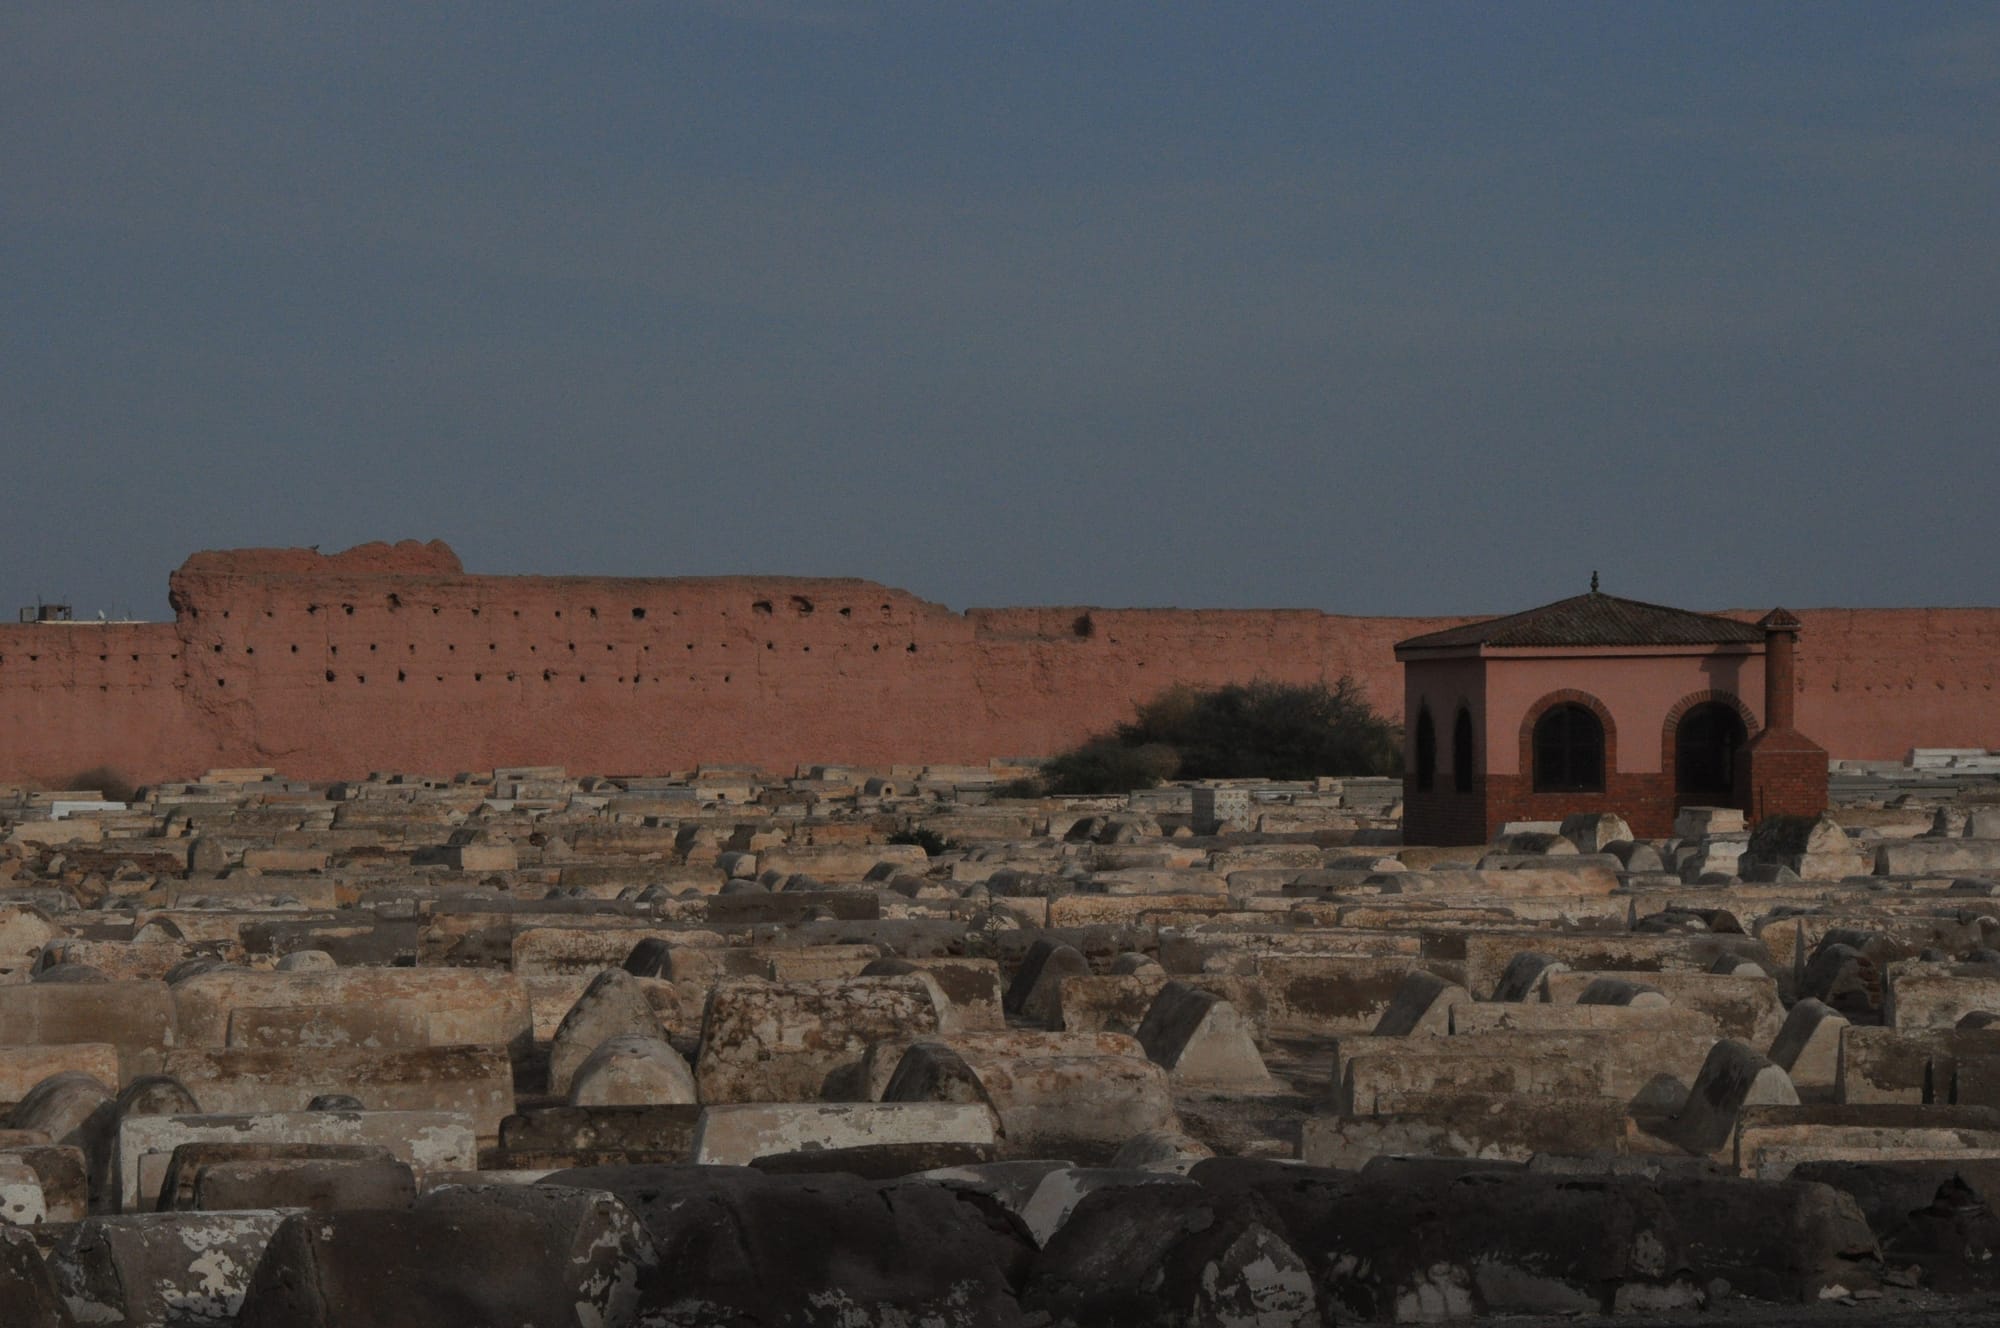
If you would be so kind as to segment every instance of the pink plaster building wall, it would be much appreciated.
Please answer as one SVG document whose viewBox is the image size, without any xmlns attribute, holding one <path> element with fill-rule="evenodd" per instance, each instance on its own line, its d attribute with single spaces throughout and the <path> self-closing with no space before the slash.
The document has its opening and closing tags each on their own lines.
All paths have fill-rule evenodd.
<svg viewBox="0 0 2000 1328">
<path fill-rule="evenodd" d="M 1429 790 L 1418 785 L 1413 731 L 1405 734 L 1406 835 L 1418 843 L 1483 843 L 1506 821 L 1558 821 L 1571 812 L 1610 811 L 1625 817 L 1641 836 L 1669 834 L 1679 804 L 1673 747 L 1681 718 L 1698 704 L 1720 700 L 1738 711 L 1750 736 L 1762 728 L 1765 675 L 1762 645 L 1663 647 L 1598 647 L 1562 650 L 1487 648 L 1482 655 L 1409 659 L 1404 666 L 1409 716 L 1428 703 L 1434 720 L 1438 770 Z M 1596 792 L 1541 793 L 1533 789 L 1531 739 L 1533 723 L 1552 706 L 1577 702 L 1597 713 L 1604 727 L 1604 785 Z M 1474 716 L 1475 736 L 1470 787 L 1460 790 L 1455 780 L 1452 728 L 1462 698 Z M 1715 796 L 1705 792 L 1688 800 L 1713 803 Z M 1817 762 L 1823 785 L 1826 759 Z"/>
<path fill-rule="evenodd" d="M 1701 653 L 1604 648 L 1593 651 L 1586 690 L 1606 706 L 1616 726 L 1619 771 L 1649 775 L 1662 771 L 1662 720 L 1679 701 L 1710 691 L 1733 693 L 1751 718 L 1748 724 L 1751 733 L 1761 726 L 1764 673 L 1761 652 L 1721 653 L 1720 648 L 1704 648 Z M 1541 698 L 1558 691 L 1579 687 L 1577 660 L 1495 651 L 1487 661 L 1487 773 L 1512 776 L 1523 774 L 1520 740 L 1522 720 Z"/>
</svg>

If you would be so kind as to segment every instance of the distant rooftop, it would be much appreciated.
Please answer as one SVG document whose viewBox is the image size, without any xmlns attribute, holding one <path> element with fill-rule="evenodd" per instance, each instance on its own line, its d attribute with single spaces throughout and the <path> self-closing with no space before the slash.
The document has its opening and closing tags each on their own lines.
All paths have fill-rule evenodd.
<svg viewBox="0 0 2000 1328">
<path fill-rule="evenodd" d="M 76 618 L 70 604 L 39 601 L 32 605 L 22 607 L 17 614 L 19 623 L 26 624 L 76 626 L 96 626 L 133 623 L 141 621 L 123 613 L 115 618 L 100 610 L 88 618 Z"/>
<path fill-rule="evenodd" d="M 1764 642 L 1765 634 L 1759 627 L 1726 618 L 1632 600 L 1593 591 L 1522 612 L 1414 637 L 1397 643 L 1396 650 L 1483 647 L 1605 647 L 1667 645 L 1755 644 Z"/>
</svg>

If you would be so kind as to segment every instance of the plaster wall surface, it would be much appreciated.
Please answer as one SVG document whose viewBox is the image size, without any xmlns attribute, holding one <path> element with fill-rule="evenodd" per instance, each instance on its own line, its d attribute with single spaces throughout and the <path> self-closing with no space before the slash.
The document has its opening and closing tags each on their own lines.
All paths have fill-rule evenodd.
<svg viewBox="0 0 2000 1328">
<path fill-rule="evenodd" d="M 1587 678 L 1581 678 L 1577 658 L 1501 656 L 1487 660 L 1487 772 L 1496 775 L 1522 775 L 1522 731 L 1525 718 L 1541 698 L 1570 688 L 1587 692 L 1605 705 L 1615 726 L 1616 771 L 1635 774 L 1659 773 L 1663 767 L 1662 725 L 1671 709 L 1685 697 L 1710 690 L 1737 695 L 1755 718 L 1752 729 L 1762 726 L 1763 662 L 1760 654 L 1657 654 L 1632 651 L 1597 655 L 1589 661 Z"/>
<path fill-rule="evenodd" d="M 1415 715 L 1420 705 L 1429 705 L 1436 737 L 1437 784 L 1448 789 L 1455 774 L 1453 732 L 1461 706 L 1470 715 L 1474 737 L 1472 770 L 1479 772 L 1491 746 L 1487 715 L 1487 682 L 1482 660 L 1472 657 L 1428 660 L 1403 668 L 1406 695 L 1401 713 L 1406 717 L 1404 739 L 1406 769 L 1415 770 L 1414 723 L 1406 718 Z"/>
<path fill-rule="evenodd" d="M 1129 716 L 1133 705 L 1175 683 L 1354 678 L 1382 712 L 1400 716 L 1405 691 L 1393 642 L 1471 619 L 1349 617 L 1305 610 L 950 609 L 866 580 L 748 577 L 649 580 L 468 575 L 444 545 L 407 542 L 325 555 L 302 549 L 195 554 L 171 578 L 173 623 L 0 626 L 0 779 L 55 778 L 101 763 L 141 780 L 190 775 L 212 765 L 272 765 L 297 778 L 337 778 L 381 768 L 440 773 L 518 763 L 558 763 L 580 772 L 646 772 L 734 762 L 784 771 L 801 762 L 953 763 L 1049 754 Z M 1895 759 L 1911 746 L 2000 746 L 2000 609 L 1802 611 L 1799 724 L 1837 756 Z"/>
</svg>

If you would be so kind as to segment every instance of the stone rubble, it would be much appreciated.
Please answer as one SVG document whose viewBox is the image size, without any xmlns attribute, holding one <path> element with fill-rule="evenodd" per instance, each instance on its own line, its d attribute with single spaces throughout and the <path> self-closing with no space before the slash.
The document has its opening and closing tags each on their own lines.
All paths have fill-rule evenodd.
<svg viewBox="0 0 2000 1328">
<path fill-rule="evenodd" d="M 703 1324 L 1289 1324 L 1434 1322 L 1486 1315 L 1684 1314 L 1748 1298 L 1799 1305 L 2000 1291 L 2000 787 L 1983 767 L 1958 761 L 1837 771 L 1829 816 L 1767 835 L 1728 809 L 1683 808 L 1670 838 L 1639 842 L 1617 815 L 1510 827 L 1490 846 L 1401 845 L 1393 782 L 1181 784 L 1116 798 L 1004 798 L 1004 770 L 819 767 L 789 779 L 735 769 L 629 780 L 523 767 L 447 778 L 387 773 L 325 785 L 244 769 L 142 790 L 132 803 L 0 792 L 0 1325 L 399 1325 L 520 1322 L 616 1328 Z"/>
</svg>

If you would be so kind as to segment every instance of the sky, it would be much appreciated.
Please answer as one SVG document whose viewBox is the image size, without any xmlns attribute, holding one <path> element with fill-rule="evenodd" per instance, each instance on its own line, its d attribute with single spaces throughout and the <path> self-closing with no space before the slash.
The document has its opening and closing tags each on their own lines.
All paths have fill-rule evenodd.
<svg viewBox="0 0 2000 1328">
<path fill-rule="evenodd" d="M 1943 3 L 1005 3 L 811 0 L 131 4 L 0 2 L 0 593 L 164 618 L 167 573 L 196 549 L 444 538 L 473 572 L 658 576 L 758 573 L 869 577 L 951 605 L 1302 607 L 1361 614 L 1504 613 L 1584 590 L 1594 569 L 1609 592 L 1692 607 L 2000 604 L 2000 5 Z"/>
</svg>

